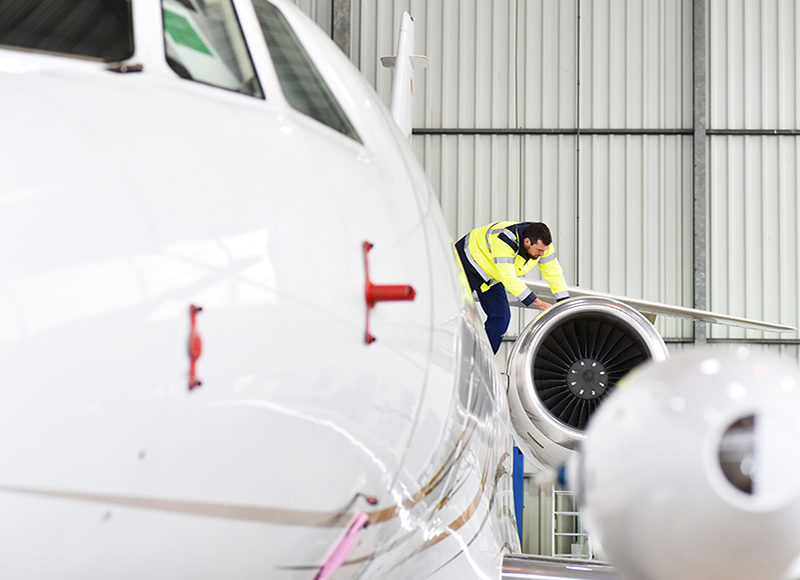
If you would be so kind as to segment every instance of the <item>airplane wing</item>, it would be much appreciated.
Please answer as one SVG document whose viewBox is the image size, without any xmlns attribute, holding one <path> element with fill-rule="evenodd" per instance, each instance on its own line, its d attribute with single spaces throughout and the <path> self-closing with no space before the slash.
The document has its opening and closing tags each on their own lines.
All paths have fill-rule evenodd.
<svg viewBox="0 0 800 580">
<path fill-rule="evenodd" d="M 708 311 L 633 298 L 618 296 L 570 286 L 568 290 L 571 297 L 587 296 L 613 299 L 624 303 L 646 314 L 661 315 L 691 319 L 706 322 L 738 326 L 757 330 L 775 332 L 794 332 L 796 328 L 788 326 L 745 318 L 721 314 Z M 521 278 L 532 291 L 544 300 L 551 303 L 555 301 L 546 282 Z"/>
</svg>

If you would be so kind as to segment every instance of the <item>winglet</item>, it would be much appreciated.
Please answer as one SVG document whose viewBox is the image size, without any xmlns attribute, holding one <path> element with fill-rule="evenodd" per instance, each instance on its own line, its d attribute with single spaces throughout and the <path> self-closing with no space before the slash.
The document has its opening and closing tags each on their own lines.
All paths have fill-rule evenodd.
<svg viewBox="0 0 800 580">
<path fill-rule="evenodd" d="M 384 67 L 394 68 L 391 102 L 391 114 L 405 136 L 410 137 L 412 122 L 413 88 L 412 72 L 413 68 L 423 68 L 427 66 L 427 60 L 426 56 L 412 55 L 414 41 L 414 22 L 408 12 L 403 12 L 397 47 L 396 55 L 382 57 L 381 62 Z"/>
</svg>

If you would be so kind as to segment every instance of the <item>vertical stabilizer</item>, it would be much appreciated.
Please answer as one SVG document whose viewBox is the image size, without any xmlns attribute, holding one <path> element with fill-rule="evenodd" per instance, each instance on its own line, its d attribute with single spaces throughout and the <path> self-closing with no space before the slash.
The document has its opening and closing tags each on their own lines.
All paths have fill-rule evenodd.
<svg viewBox="0 0 800 580">
<path fill-rule="evenodd" d="M 411 134 L 413 95 L 413 89 L 412 68 L 423 68 L 428 65 L 426 56 L 412 55 L 414 40 L 414 22 L 408 12 L 403 12 L 396 52 L 395 56 L 382 57 L 381 62 L 385 67 L 394 68 L 391 103 L 391 112 L 393 117 L 403 133 L 409 138 Z"/>
</svg>

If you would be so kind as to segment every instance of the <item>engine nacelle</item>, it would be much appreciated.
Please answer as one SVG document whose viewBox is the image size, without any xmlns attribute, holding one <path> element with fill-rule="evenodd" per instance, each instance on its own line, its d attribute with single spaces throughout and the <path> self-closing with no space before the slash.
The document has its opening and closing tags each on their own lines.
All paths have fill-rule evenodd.
<svg viewBox="0 0 800 580">
<path fill-rule="evenodd" d="M 599 411 L 590 424 L 577 461 L 570 463 L 570 484 L 576 489 L 589 532 L 625 578 L 700 580 L 715 578 L 734 580 L 787 578 L 786 570 L 800 552 L 800 367 L 771 353 L 744 348 L 723 351 L 718 347 L 685 351 L 663 363 L 644 365 L 623 379 L 624 385 Z"/>
<path fill-rule="evenodd" d="M 531 462 L 542 467 L 557 467 L 566 461 L 584 437 L 584 430 L 590 417 L 615 388 L 618 381 L 634 367 L 648 360 L 663 360 L 667 358 L 667 348 L 651 323 L 638 311 L 614 299 L 593 297 L 578 297 L 558 303 L 542 313 L 524 329 L 513 348 L 508 363 L 508 396 L 517 445 Z"/>
</svg>

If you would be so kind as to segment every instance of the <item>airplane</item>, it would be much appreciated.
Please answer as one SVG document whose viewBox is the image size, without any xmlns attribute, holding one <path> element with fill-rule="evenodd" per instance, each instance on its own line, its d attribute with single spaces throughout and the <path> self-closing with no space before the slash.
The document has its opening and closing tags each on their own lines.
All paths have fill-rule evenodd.
<svg viewBox="0 0 800 580">
<path fill-rule="evenodd" d="M 535 577 L 535 569 L 576 578 L 617 574 L 602 564 L 551 561 L 519 555 L 511 481 L 513 439 L 523 439 L 511 425 L 510 396 L 498 370 L 433 191 L 408 144 L 410 80 L 402 81 L 392 115 L 339 49 L 288 0 L 88 0 L 72 6 L 40 0 L 6 0 L 0 4 L 0 233 L 4 249 L 0 272 L 0 366 L 4 377 L 0 415 L 0 500 L 4 574 L 18 578 L 435 578 Z M 415 64 L 412 24 L 404 17 L 404 41 L 393 61 L 396 79 L 408 79 Z M 594 297 L 554 305 L 539 321 L 581 304 L 612 300 Z M 609 309 L 604 321 L 635 315 Z"/>
</svg>

